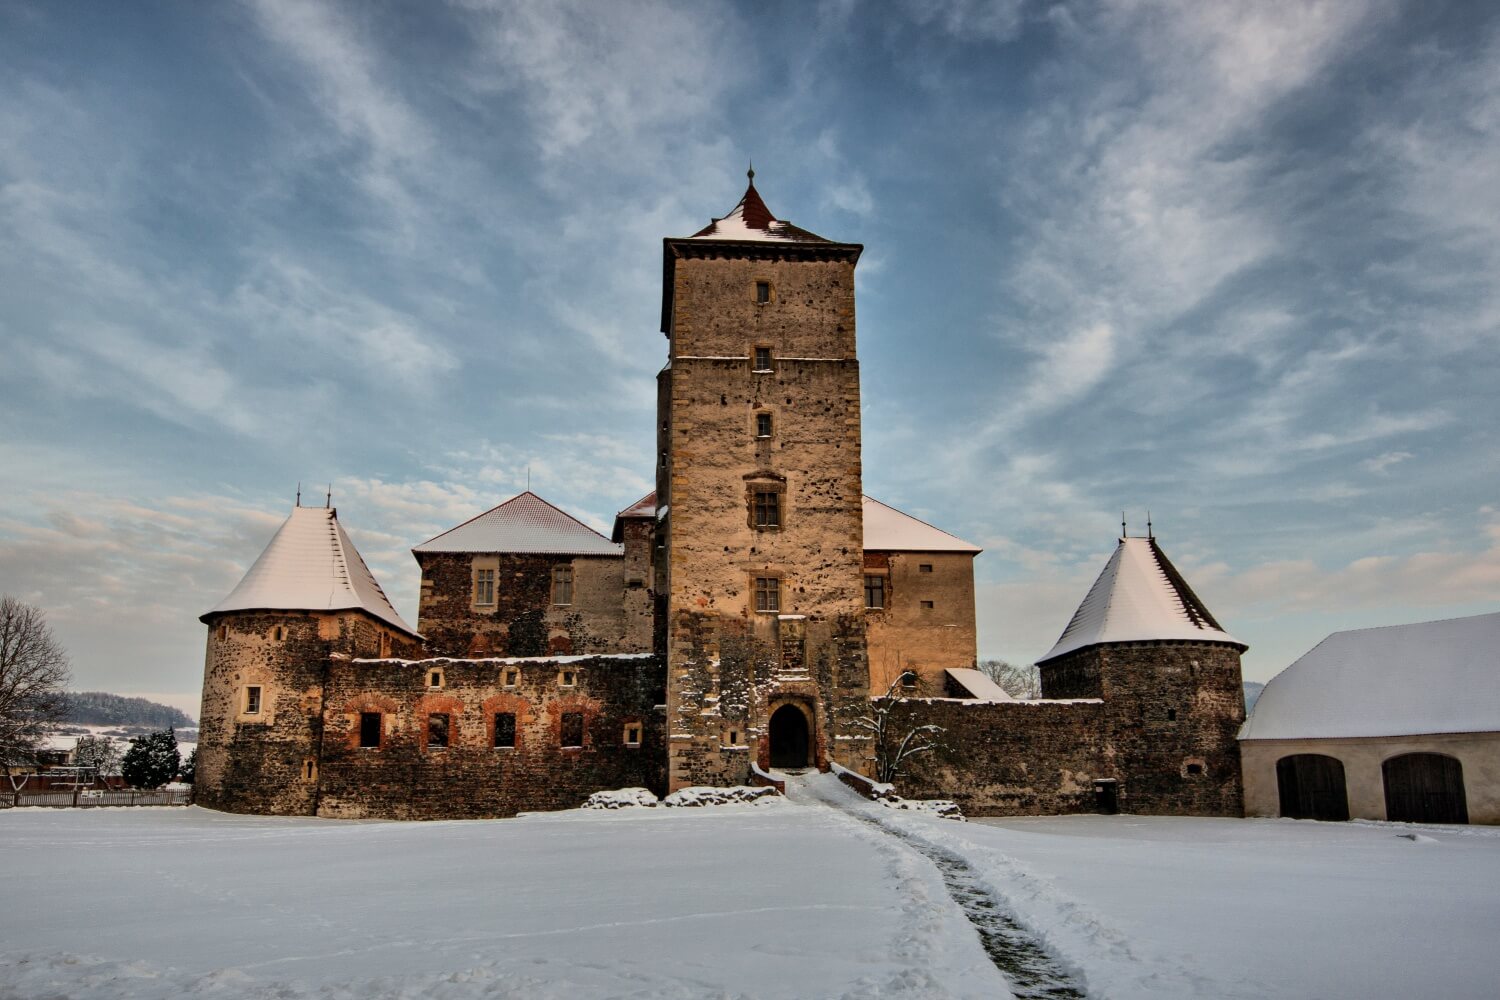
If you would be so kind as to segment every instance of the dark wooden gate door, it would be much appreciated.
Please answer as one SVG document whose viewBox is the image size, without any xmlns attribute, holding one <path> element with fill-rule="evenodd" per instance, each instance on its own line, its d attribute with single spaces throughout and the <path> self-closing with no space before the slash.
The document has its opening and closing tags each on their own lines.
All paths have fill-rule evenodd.
<svg viewBox="0 0 1500 1000">
<path fill-rule="evenodd" d="M 809 766 L 809 735 L 806 717 L 795 705 L 783 705 L 772 714 L 769 725 L 771 766 L 785 768 L 804 768 Z"/>
<path fill-rule="evenodd" d="M 1344 821 L 1349 819 L 1348 803 L 1344 767 L 1338 759 L 1324 755 L 1312 754 L 1300 754 L 1282 758 L 1276 763 L 1281 815 L 1288 818 Z"/>
<path fill-rule="evenodd" d="M 1389 759 L 1383 763 L 1383 772 L 1387 817 L 1390 821 L 1467 824 L 1468 818 L 1461 763 L 1456 758 L 1434 753 L 1410 753 Z"/>
</svg>

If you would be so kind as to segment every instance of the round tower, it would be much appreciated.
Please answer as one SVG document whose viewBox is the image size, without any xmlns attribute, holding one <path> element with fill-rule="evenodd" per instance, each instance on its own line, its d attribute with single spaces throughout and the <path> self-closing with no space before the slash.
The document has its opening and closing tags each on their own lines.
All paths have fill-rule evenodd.
<svg viewBox="0 0 1500 1000">
<path fill-rule="evenodd" d="M 220 604 L 200 618 L 208 627 L 195 788 L 196 803 L 225 811 L 291 815 L 316 813 L 323 714 L 323 693 L 331 655 L 384 656 L 407 651 L 419 638 L 395 611 L 338 522 L 336 509 L 296 507 L 240 583 Z"/>
</svg>

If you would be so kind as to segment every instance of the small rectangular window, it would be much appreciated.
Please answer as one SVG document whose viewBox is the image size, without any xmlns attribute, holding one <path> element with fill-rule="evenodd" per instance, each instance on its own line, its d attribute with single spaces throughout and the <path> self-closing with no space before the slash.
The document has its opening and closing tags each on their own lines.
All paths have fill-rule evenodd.
<svg viewBox="0 0 1500 1000">
<path fill-rule="evenodd" d="M 769 371 L 773 370 L 773 363 L 771 347 L 754 347 L 754 369 L 757 371 Z"/>
<path fill-rule="evenodd" d="M 1186 766 L 1186 773 L 1192 776 L 1201 775 L 1204 769 L 1202 764 L 1196 763 L 1191 763 Z"/>
<path fill-rule="evenodd" d="M 913 671 L 908 670 L 903 673 L 901 677 L 901 685 L 905 688 L 916 688 L 918 681 L 918 675 Z"/>
<path fill-rule="evenodd" d="M 775 577 L 762 577 L 755 580 L 755 608 L 757 612 L 780 612 L 780 579 Z"/>
<path fill-rule="evenodd" d="M 772 437 L 773 425 L 773 421 L 772 414 L 767 412 L 756 413 L 756 431 L 757 437 L 764 438 Z"/>
<path fill-rule="evenodd" d="M 865 580 L 865 599 L 867 609 L 885 609 L 885 580 L 884 576 L 866 575 Z"/>
<path fill-rule="evenodd" d="M 246 688 L 245 709 L 245 714 L 252 715 L 260 714 L 261 709 L 261 700 L 262 690 L 260 686 L 249 686 Z"/>
<path fill-rule="evenodd" d="M 573 570 L 571 565 L 559 565 L 552 568 L 552 582 L 553 586 L 552 601 L 553 605 L 571 605 L 573 601 Z"/>
<path fill-rule="evenodd" d="M 919 573 L 933 573 L 933 564 L 919 564 Z"/>
<path fill-rule="evenodd" d="M 755 286 L 756 302 L 762 304 L 770 302 L 770 286 L 769 282 L 763 281 L 756 281 Z"/>
<path fill-rule="evenodd" d="M 503 684 L 507 687 L 515 687 L 518 683 L 519 673 L 518 669 L 512 668 L 508 668 L 503 671 Z"/>
<path fill-rule="evenodd" d="M 362 712 L 360 718 L 360 748 L 377 748 L 381 746 L 382 723 L 382 715 L 378 712 Z"/>
<path fill-rule="evenodd" d="M 771 529 L 780 527 L 779 495 L 778 491 L 755 491 L 753 502 L 753 523 L 756 529 Z"/>
<path fill-rule="evenodd" d="M 624 734 L 624 744 L 627 746 L 639 746 L 641 742 L 641 736 L 642 728 L 639 723 L 629 723 L 625 725 Z"/>
<path fill-rule="evenodd" d="M 560 737 L 560 746 L 567 748 L 583 747 L 583 714 L 579 712 L 566 712 L 561 714 Z"/>
<path fill-rule="evenodd" d="M 443 713 L 433 713 L 428 716 L 427 745 L 429 749 L 447 748 L 449 744 L 450 715 Z"/>
<path fill-rule="evenodd" d="M 442 685 L 442 675 L 440 671 L 435 670 L 430 673 L 429 682 L 429 686 L 433 688 L 440 688 Z"/>
<path fill-rule="evenodd" d="M 493 746 L 497 748 L 514 748 L 516 744 L 516 719 L 514 713 L 496 713 L 494 717 L 494 725 Z"/>
<path fill-rule="evenodd" d="M 559 686 L 564 687 L 572 687 L 576 686 L 577 678 L 576 672 L 571 670 L 562 670 L 559 675 Z"/>
<path fill-rule="evenodd" d="M 934 608 L 934 602 L 930 600 L 924 600 L 920 602 L 921 609 L 930 610 Z"/>
<path fill-rule="evenodd" d="M 496 571 L 492 569 L 477 569 L 475 573 L 474 590 L 474 604 L 479 605 L 493 605 L 495 601 L 495 581 Z"/>
</svg>

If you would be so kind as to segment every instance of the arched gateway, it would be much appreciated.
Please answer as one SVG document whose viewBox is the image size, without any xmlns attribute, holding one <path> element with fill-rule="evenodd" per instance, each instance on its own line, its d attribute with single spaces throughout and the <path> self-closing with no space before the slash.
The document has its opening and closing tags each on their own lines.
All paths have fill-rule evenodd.
<svg viewBox="0 0 1500 1000">
<path fill-rule="evenodd" d="M 771 767 L 788 768 L 802 768 L 811 766 L 810 754 L 811 742 L 807 717 L 796 705 L 785 704 L 774 711 L 769 720 L 770 760 Z"/>
</svg>

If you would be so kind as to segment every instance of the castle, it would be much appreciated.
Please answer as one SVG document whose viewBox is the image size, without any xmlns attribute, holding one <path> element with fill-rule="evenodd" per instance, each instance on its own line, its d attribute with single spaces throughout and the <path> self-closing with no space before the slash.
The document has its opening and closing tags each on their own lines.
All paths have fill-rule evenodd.
<svg viewBox="0 0 1500 1000">
<path fill-rule="evenodd" d="M 1236 733 L 1244 715 L 1237 641 L 1219 626 L 1151 538 L 1124 537 L 1055 648 L 1039 662 L 1044 699 L 1015 702 L 976 670 L 973 561 L 979 548 L 863 494 L 854 272 L 863 246 L 830 241 L 773 216 L 754 187 L 751 183 L 735 209 L 690 237 L 663 240 L 662 328 L 669 350 L 658 380 L 656 491 L 620 511 L 609 539 L 528 491 L 412 549 L 422 574 L 417 628 L 401 619 L 328 507 L 297 507 L 235 590 L 209 613 L 196 794 L 199 804 L 230 811 L 346 817 L 435 818 L 493 816 L 577 806 L 593 791 L 642 785 L 656 791 L 765 781 L 767 769 L 841 765 L 869 775 L 879 752 L 864 721 L 879 698 L 897 726 L 941 725 L 942 747 L 913 761 L 899 783 L 904 795 L 951 797 L 973 815 L 1111 811 L 1240 816 L 1242 791 Z"/>
</svg>

